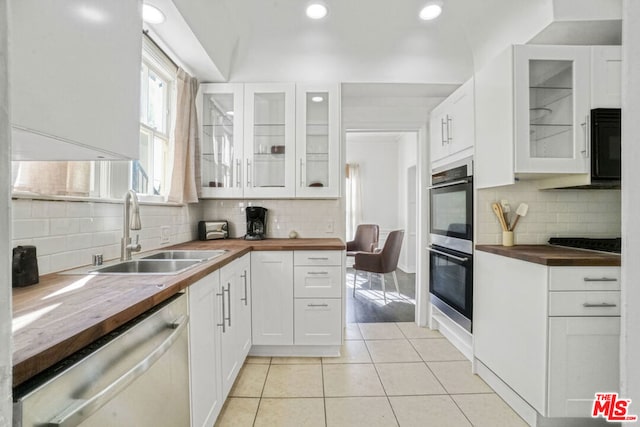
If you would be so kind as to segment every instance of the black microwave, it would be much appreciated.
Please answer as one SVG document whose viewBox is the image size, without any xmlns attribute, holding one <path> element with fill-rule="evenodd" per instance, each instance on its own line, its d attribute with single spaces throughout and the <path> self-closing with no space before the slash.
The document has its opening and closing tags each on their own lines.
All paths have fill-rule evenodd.
<svg viewBox="0 0 640 427">
<path fill-rule="evenodd" d="M 591 110 L 591 177 L 592 185 L 619 185 L 621 177 L 621 110 L 618 108 L 599 108 Z"/>
</svg>

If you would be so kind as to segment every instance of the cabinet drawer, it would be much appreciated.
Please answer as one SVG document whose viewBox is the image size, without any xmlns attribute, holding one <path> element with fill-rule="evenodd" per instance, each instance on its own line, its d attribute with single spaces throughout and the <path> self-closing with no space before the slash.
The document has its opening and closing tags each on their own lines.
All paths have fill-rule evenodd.
<svg viewBox="0 0 640 427">
<path fill-rule="evenodd" d="M 549 297 L 549 316 L 620 316 L 620 292 L 616 291 L 600 291 L 578 292 L 575 291 L 571 292 L 550 292 Z"/>
<path fill-rule="evenodd" d="M 310 266 L 296 266 L 294 270 L 294 297 L 297 298 L 341 298 L 342 274 L 342 268 L 337 266 Z"/>
<path fill-rule="evenodd" d="M 295 322 L 294 345 L 341 345 L 341 299 L 295 299 L 294 307 L 295 315 Z"/>
<path fill-rule="evenodd" d="M 620 290 L 620 267 L 551 267 L 549 273 L 549 291 L 598 290 Z"/>
<path fill-rule="evenodd" d="M 294 251 L 294 265 L 299 266 L 307 266 L 324 265 L 341 266 L 342 264 L 343 251 Z"/>
</svg>

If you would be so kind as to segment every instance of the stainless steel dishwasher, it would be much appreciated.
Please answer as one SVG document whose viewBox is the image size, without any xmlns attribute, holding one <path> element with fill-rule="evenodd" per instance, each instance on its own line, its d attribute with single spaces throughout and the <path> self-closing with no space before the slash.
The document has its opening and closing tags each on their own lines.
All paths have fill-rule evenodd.
<svg viewBox="0 0 640 427">
<path fill-rule="evenodd" d="M 178 294 L 171 299 L 137 318 L 40 375 L 14 390 L 14 413 L 13 426 L 110 426 L 188 427 L 190 422 L 188 348 L 187 326 L 188 322 L 187 299 L 184 294 Z"/>
</svg>

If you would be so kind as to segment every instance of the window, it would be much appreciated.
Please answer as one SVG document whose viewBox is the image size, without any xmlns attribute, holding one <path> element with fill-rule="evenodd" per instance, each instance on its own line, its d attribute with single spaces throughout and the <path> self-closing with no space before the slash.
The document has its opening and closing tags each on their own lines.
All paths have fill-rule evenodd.
<svg viewBox="0 0 640 427">
<path fill-rule="evenodd" d="M 132 188 L 139 193 L 155 196 L 163 196 L 167 194 L 170 181 L 170 171 L 172 148 L 170 139 L 175 98 L 174 94 L 176 70 L 174 65 L 170 61 L 149 39 L 145 37 L 143 47 L 143 60 L 141 68 L 140 140 L 140 160 L 132 163 Z"/>
</svg>

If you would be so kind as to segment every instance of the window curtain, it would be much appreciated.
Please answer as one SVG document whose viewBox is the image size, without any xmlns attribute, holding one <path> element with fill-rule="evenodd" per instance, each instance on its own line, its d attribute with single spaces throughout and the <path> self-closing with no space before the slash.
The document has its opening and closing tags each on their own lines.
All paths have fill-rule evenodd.
<svg viewBox="0 0 640 427">
<path fill-rule="evenodd" d="M 71 196 L 90 196 L 91 171 L 91 162 L 87 161 L 54 161 L 50 162 L 32 161 L 19 162 L 17 174 L 14 184 L 14 190 L 46 195 Z"/>
<path fill-rule="evenodd" d="M 189 75 L 180 67 L 177 72 L 176 84 L 177 88 L 177 101 L 174 140 L 174 159 L 168 201 L 180 203 L 198 203 L 197 183 L 200 179 L 199 154 L 198 128 L 195 102 L 198 84 L 197 80 Z"/>
<path fill-rule="evenodd" d="M 358 164 L 346 164 L 346 236 L 347 240 L 353 240 L 357 226 L 362 222 L 362 212 L 361 189 L 360 168 Z"/>
</svg>

